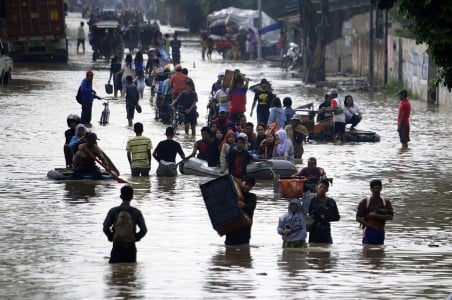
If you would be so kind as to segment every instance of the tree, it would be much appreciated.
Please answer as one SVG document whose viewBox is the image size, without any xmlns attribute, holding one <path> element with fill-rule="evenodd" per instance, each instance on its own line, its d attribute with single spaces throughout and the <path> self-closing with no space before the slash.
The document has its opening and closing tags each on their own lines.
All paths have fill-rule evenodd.
<svg viewBox="0 0 452 300">
<path fill-rule="evenodd" d="M 321 13 L 320 20 L 316 17 L 316 13 L 311 0 L 299 0 L 300 12 L 300 22 L 303 32 L 304 80 L 305 83 L 314 83 L 318 81 L 325 81 L 325 60 L 326 38 L 326 31 L 328 27 L 328 20 L 329 0 L 320 0 Z"/>
<path fill-rule="evenodd" d="M 413 35 L 417 43 L 425 43 L 427 46 L 427 52 L 439 68 L 437 79 L 435 83 L 437 85 L 441 84 L 447 87 L 451 92 L 452 86 L 452 55 L 450 54 L 452 47 L 452 20 L 451 16 L 452 12 L 452 2 L 439 0 L 419 0 L 415 1 L 411 0 L 395 0 L 395 7 L 404 19 L 415 21 L 410 23 L 409 28 Z"/>
</svg>

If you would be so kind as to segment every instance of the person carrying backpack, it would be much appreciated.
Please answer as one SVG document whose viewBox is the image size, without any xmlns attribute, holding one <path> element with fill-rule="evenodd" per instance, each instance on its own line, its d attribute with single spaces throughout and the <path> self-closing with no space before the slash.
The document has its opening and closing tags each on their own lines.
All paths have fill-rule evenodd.
<svg viewBox="0 0 452 300">
<path fill-rule="evenodd" d="M 137 251 L 135 243 L 141 240 L 147 233 L 147 228 L 142 214 L 140 210 L 130 205 L 130 202 L 133 198 L 133 187 L 126 185 L 121 188 L 120 197 L 122 201 L 121 205 L 110 209 L 103 223 L 103 231 L 110 242 L 113 242 L 109 263 L 136 262 L 136 255 Z M 140 230 L 136 233 L 136 226 L 138 226 Z"/>
<path fill-rule="evenodd" d="M 89 69 L 86 73 L 86 78 L 82 80 L 79 90 L 76 97 L 77 101 L 81 104 L 82 109 L 81 114 L 81 119 L 80 123 L 85 125 L 87 127 L 91 127 L 92 109 L 93 102 L 94 98 L 101 99 L 92 88 L 93 80 L 94 73 Z"/>
</svg>

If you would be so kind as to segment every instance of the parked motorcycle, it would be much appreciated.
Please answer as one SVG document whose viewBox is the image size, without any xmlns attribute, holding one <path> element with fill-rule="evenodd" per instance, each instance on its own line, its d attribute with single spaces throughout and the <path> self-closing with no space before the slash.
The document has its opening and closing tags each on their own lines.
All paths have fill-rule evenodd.
<svg viewBox="0 0 452 300">
<path fill-rule="evenodd" d="M 281 62 L 281 67 L 288 71 L 289 67 L 293 68 L 293 67 L 297 66 L 301 66 L 303 61 L 302 60 L 302 56 L 300 47 L 296 44 L 292 42 L 291 42 L 288 49 L 286 54 L 284 54 L 284 55 Z"/>
</svg>

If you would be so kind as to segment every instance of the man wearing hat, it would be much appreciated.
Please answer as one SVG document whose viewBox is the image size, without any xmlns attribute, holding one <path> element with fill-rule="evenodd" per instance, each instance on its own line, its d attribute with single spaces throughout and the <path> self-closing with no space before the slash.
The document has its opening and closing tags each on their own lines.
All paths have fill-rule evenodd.
<svg viewBox="0 0 452 300">
<path fill-rule="evenodd" d="M 74 163 L 73 161 L 74 171 L 72 177 L 74 179 L 81 179 L 87 176 L 91 177 L 93 179 L 102 179 L 102 174 L 96 164 L 95 158 L 99 158 L 103 164 L 108 166 L 109 163 L 102 150 L 97 144 L 98 139 L 96 134 L 92 132 L 88 132 L 85 136 L 86 139 L 86 143 L 80 145 L 79 148 L 74 157 Z"/>
<path fill-rule="evenodd" d="M 220 100 L 224 108 L 226 102 L 228 108 L 229 104 L 227 97 L 227 94 L 222 87 L 222 85 L 224 77 L 224 71 L 220 71 L 218 74 L 217 80 L 212 84 L 210 95 L 209 102 L 207 106 L 209 115 L 208 114 L 209 121 L 211 121 L 216 118 L 217 118 L 218 114 L 218 107 Z M 217 94 L 218 91 L 218 96 Z"/>
<path fill-rule="evenodd" d="M 251 118 L 257 102 L 257 124 L 267 124 L 269 118 L 270 112 L 270 108 L 272 104 L 274 97 L 273 93 L 272 93 L 270 84 L 264 77 L 259 84 L 260 88 L 255 90 L 255 94 L 250 114 Z"/>
<path fill-rule="evenodd" d="M 224 71 L 220 71 L 218 74 L 216 82 L 215 82 L 212 84 L 211 93 L 210 92 L 211 97 L 214 97 L 217 91 L 221 89 L 223 80 L 225 75 L 225 73 Z"/>
<path fill-rule="evenodd" d="M 157 171 L 157 177 L 173 177 L 177 176 L 177 166 L 175 162 L 176 157 L 177 153 L 185 161 L 185 155 L 180 144 L 173 140 L 175 133 L 173 127 L 167 127 L 165 132 L 167 139 L 163 141 L 159 142 L 152 155 L 159 163 Z"/>
<path fill-rule="evenodd" d="M 228 110 L 224 107 L 221 106 L 220 105 L 219 110 L 218 118 L 212 121 L 212 124 L 216 124 L 217 128 L 225 135 L 229 127 L 230 129 L 235 128 L 235 127 L 234 123 L 228 119 L 227 114 Z"/>
<path fill-rule="evenodd" d="M 82 100 L 81 107 L 82 105 L 81 117 L 81 123 L 88 127 L 92 126 L 91 125 L 92 111 L 92 106 L 94 98 L 100 99 L 102 98 L 98 97 L 92 87 L 92 83 L 94 74 L 90 69 L 86 73 L 86 78 L 82 80 L 80 88 L 82 95 Z"/>
<path fill-rule="evenodd" d="M 409 117 L 410 119 L 411 106 L 409 101 L 407 97 L 407 90 L 403 90 L 397 94 L 401 101 L 398 112 L 398 130 L 400 141 L 402 144 L 402 149 L 408 149 L 408 143 L 410 139 L 409 135 L 410 131 Z"/>
<path fill-rule="evenodd" d="M 304 152 L 303 143 L 305 139 L 309 134 L 307 128 L 302 124 L 303 120 L 301 115 L 296 114 L 291 118 L 292 122 L 284 128 L 287 133 L 288 138 L 291 140 L 294 147 L 294 159 L 301 159 Z"/>
</svg>

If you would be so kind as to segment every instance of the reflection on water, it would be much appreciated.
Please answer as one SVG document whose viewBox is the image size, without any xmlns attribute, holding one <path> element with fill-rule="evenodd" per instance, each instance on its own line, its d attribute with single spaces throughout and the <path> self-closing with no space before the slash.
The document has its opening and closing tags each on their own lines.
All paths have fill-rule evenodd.
<svg viewBox="0 0 452 300">
<path fill-rule="evenodd" d="M 108 272 L 105 276 L 105 280 L 107 283 L 105 294 L 107 299 L 146 299 L 147 297 L 141 291 L 145 289 L 146 282 L 142 279 L 146 277 L 141 274 L 142 270 L 138 264 L 134 263 L 120 263 L 118 264 L 111 264 L 108 270 Z"/>
<path fill-rule="evenodd" d="M 242 245 L 244 246 L 227 246 L 226 245 L 224 249 L 220 249 L 216 255 L 211 260 L 216 263 L 214 265 L 226 268 L 226 269 L 243 268 L 252 268 L 252 259 L 251 255 L 250 246 Z"/>
<path fill-rule="evenodd" d="M 309 264 L 307 261 L 307 255 L 308 253 L 306 249 L 283 249 L 279 259 L 278 260 L 278 266 L 285 274 L 284 276 L 289 278 L 298 277 L 304 274 L 305 270 L 309 268 Z"/>
<path fill-rule="evenodd" d="M 89 198 L 97 196 L 95 189 L 98 184 L 94 181 L 83 181 L 83 182 L 72 180 L 74 181 L 68 181 L 64 182 L 65 188 L 67 192 L 66 197 L 68 199 L 72 202 L 89 202 Z"/>
<path fill-rule="evenodd" d="M 251 247 L 224 247 L 223 240 L 212 228 L 199 187 L 211 178 L 182 175 L 175 178 L 156 178 L 157 162 L 153 159 L 150 178 L 131 177 L 125 149 L 128 138 L 135 135 L 127 125 L 124 99 L 110 101 L 110 124 L 100 127 L 94 122 L 92 130 L 100 137 L 99 144 L 135 189 L 133 204 L 143 212 L 149 232 L 138 244 L 138 264 L 111 266 L 106 261 L 112 247 L 102 232 L 102 223 L 109 209 L 120 204 L 119 192 L 121 185 L 114 181 L 84 182 L 55 182 L 46 178 L 47 171 L 65 165 L 62 149 L 67 114 L 81 112 L 74 96 L 86 69 L 95 70 L 94 85 L 101 96 L 109 76 L 108 67 L 103 61 L 91 62 L 90 54 L 76 55 L 72 42 L 69 65 L 48 65 L 16 64 L 11 85 L 0 88 L 0 125 L 4 130 L 0 145 L 0 193 L 2 200 L 0 207 L 0 253 L 0 288 L 5 299 L 64 299 L 118 299 L 137 298 L 178 299 L 245 298 L 268 299 L 322 299 L 336 297 L 347 299 L 444 299 L 450 292 L 452 274 L 451 197 L 452 158 L 450 128 L 451 109 L 431 106 L 412 100 L 412 139 L 408 150 L 402 152 L 396 129 L 398 98 L 379 94 L 351 93 L 366 111 L 359 129 L 376 131 L 381 137 L 380 143 L 306 143 L 304 157 L 316 156 L 318 163 L 334 181 L 328 193 L 338 204 L 341 220 L 332 224 L 333 245 L 325 247 L 316 244 L 300 250 L 281 250 L 281 238 L 276 232 L 278 217 L 287 211 L 287 199 L 274 199 L 272 181 L 259 181 L 254 188 L 258 201 L 253 221 Z M 317 109 L 324 92 L 304 86 L 277 68 L 271 68 L 265 63 L 239 63 L 232 65 L 215 54 L 211 62 L 200 62 L 199 44 L 183 42 L 182 63 L 189 67 L 189 74 L 195 81 L 199 99 L 199 115 L 204 116 L 211 85 L 219 70 L 239 68 L 252 79 L 268 78 L 279 97 L 291 96 L 295 106 L 312 102 Z M 382 195 L 391 200 L 397 213 L 392 221 L 387 223 L 385 247 L 365 247 L 361 246 L 362 232 L 355 219 L 356 208 L 361 198 L 370 196 L 369 181 L 377 178 L 384 182 Z M 165 125 L 154 122 L 155 107 L 148 104 L 150 92 L 147 88 L 142 102 L 143 112 L 134 118 L 144 124 L 144 135 L 150 137 L 154 147 L 164 138 Z M 195 139 L 181 134 L 176 137 L 186 154 L 191 153 Z M 101 100 L 93 105 L 93 120 L 100 116 L 103 106 Z M 80 19 L 71 16 L 69 25 L 78 26 Z M 206 118 L 199 117 L 198 133 Z M 194 59 L 197 68 L 191 68 Z"/>
<path fill-rule="evenodd" d="M 253 270 L 252 259 L 250 246 L 244 245 L 242 246 L 229 246 L 219 249 L 212 258 L 208 271 L 208 275 L 206 279 L 205 288 L 209 293 L 216 294 L 229 293 L 232 291 L 238 291 L 241 296 L 246 297 L 247 294 L 254 289 L 254 285 L 252 279 L 244 280 L 242 275 L 246 273 L 252 274 Z"/>
<path fill-rule="evenodd" d="M 371 266 L 372 266 L 376 269 L 377 269 L 382 266 L 383 260 L 385 256 L 385 250 L 384 246 L 373 246 L 363 245 L 362 254 L 362 256 L 363 260 L 367 260 Z"/>
</svg>

